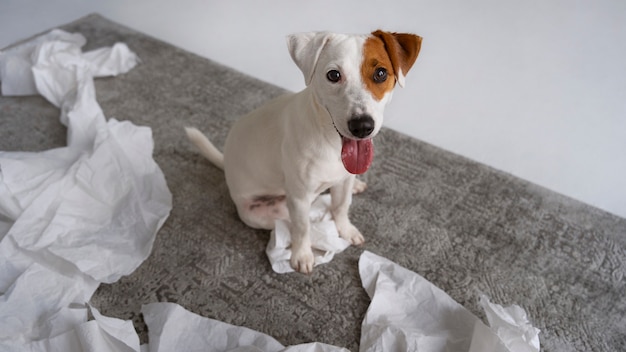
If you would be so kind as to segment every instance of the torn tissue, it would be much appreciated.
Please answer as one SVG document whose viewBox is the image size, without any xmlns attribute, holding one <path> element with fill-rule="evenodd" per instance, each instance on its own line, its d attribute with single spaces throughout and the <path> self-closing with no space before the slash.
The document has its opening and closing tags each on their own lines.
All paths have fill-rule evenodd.
<svg viewBox="0 0 626 352">
<path fill-rule="evenodd" d="M 49 33 L 0 53 L 0 77 L 3 95 L 25 95 L 40 94 L 61 110 L 60 120 L 67 128 L 67 146 L 40 152 L 0 152 L 0 293 L 0 342 L 5 346 L 53 337 L 80 322 L 86 322 L 86 303 L 101 282 L 111 283 L 134 271 L 149 255 L 157 231 L 171 211 L 171 197 L 162 172 L 152 158 L 153 142 L 150 128 L 137 126 L 127 121 L 107 120 L 96 100 L 93 77 L 126 73 L 138 63 L 137 57 L 124 43 L 83 53 L 81 48 L 87 40 L 81 35 L 54 30 Z"/>
</svg>

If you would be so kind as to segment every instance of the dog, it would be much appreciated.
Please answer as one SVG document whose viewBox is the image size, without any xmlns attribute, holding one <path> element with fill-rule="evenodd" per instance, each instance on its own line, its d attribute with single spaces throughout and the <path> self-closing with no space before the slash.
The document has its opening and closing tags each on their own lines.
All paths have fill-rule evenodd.
<svg viewBox="0 0 626 352">
<path fill-rule="evenodd" d="M 384 107 L 390 102 L 395 85 L 404 86 L 405 76 L 416 60 L 421 47 L 422 37 L 407 33 L 394 33 L 378 30 L 366 35 L 351 35 L 322 32 L 299 33 L 288 36 L 287 42 L 290 55 L 303 74 L 306 86 L 302 91 L 277 97 L 238 120 L 233 126 L 226 140 L 223 154 L 196 128 L 185 127 L 188 138 L 209 161 L 224 170 L 228 188 L 241 220 L 250 227 L 273 230 L 275 219 L 288 219 L 290 225 L 292 254 L 290 263 L 294 270 L 307 274 L 313 272 L 314 256 L 311 247 L 309 213 L 311 204 L 320 193 L 330 189 L 331 199 L 331 212 L 340 236 L 354 245 L 364 244 L 364 236 L 349 220 L 348 211 L 354 194 L 365 190 L 365 183 L 355 179 L 355 175 L 364 173 L 371 165 L 374 153 L 372 139 L 382 127 Z"/>
</svg>

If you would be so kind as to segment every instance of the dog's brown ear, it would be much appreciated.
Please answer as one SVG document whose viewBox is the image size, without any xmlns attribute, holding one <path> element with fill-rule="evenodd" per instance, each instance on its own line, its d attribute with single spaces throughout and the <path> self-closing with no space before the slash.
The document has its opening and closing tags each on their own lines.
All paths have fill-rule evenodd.
<svg viewBox="0 0 626 352">
<path fill-rule="evenodd" d="M 292 58 L 304 75 L 306 85 L 308 86 L 311 82 L 317 61 L 321 52 L 332 33 L 324 32 L 308 32 L 289 35 L 287 38 L 287 43 L 290 54 Z"/>
<path fill-rule="evenodd" d="M 406 74 L 413 65 L 417 58 L 421 47 L 422 38 L 414 34 L 406 33 L 394 33 L 377 30 L 371 34 L 379 38 L 384 42 L 386 50 L 392 63 L 393 68 L 395 72 L 397 81 L 400 86 L 404 88 L 404 79 Z"/>
</svg>

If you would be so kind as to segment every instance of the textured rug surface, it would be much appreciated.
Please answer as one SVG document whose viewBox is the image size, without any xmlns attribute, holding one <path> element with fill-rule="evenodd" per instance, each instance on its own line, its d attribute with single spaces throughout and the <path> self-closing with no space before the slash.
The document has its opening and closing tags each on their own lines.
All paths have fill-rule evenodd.
<svg viewBox="0 0 626 352">
<path fill-rule="evenodd" d="M 85 35 L 88 41 L 84 51 L 124 41 L 143 61 L 126 75 L 95 80 L 98 100 L 107 116 L 152 127 L 155 144 L 154 156 L 164 173 L 173 196 L 173 211 L 157 237 L 151 256 L 131 275 L 99 288 L 90 302 L 106 315 L 133 320 L 144 343 L 148 338 L 140 311 L 141 305 L 159 301 L 176 302 L 194 313 L 267 333 L 286 345 L 317 341 L 358 350 L 361 323 L 370 302 L 359 280 L 357 259 L 365 248 L 424 276 L 478 316 L 483 316 L 477 302 L 480 291 L 497 303 L 522 305 L 535 326 L 542 330 L 540 337 L 543 351 L 626 351 L 626 220 L 385 128 L 376 139 L 376 156 L 370 170 L 361 178 L 368 183 L 368 190 L 354 198 L 350 217 L 367 239 L 363 248 L 350 247 L 330 263 L 316 268 L 311 276 L 273 273 L 265 253 L 269 232 L 250 229 L 239 221 L 227 190 L 223 173 L 199 155 L 185 138 L 183 126 L 197 126 L 221 148 L 231 124 L 243 114 L 285 91 L 127 28 L 94 14 L 60 28 Z M 40 97 L 0 98 L 0 150 L 42 150 L 65 145 L 66 128 L 58 121 L 59 111 Z"/>
</svg>

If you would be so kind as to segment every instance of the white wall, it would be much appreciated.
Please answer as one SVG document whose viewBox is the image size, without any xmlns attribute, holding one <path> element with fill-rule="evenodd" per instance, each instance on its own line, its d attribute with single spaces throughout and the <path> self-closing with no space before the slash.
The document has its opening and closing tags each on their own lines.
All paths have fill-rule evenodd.
<svg viewBox="0 0 626 352">
<path fill-rule="evenodd" d="M 414 68 L 408 75 L 406 89 L 397 89 L 386 116 L 386 125 L 402 132 L 612 212 L 626 218 L 626 1 L 541 0 L 511 1 L 482 0 L 470 1 L 329 1 L 305 1 L 283 0 L 266 1 L 134 0 L 85 1 L 73 0 L 0 0 L 0 47 L 43 30 L 72 20 L 91 12 L 98 12 L 113 20 L 291 90 L 303 88 L 302 77 L 287 53 L 284 38 L 286 34 L 299 31 L 324 30 L 359 33 L 378 29 L 414 32 L 424 37 L 422 51 Z"/>
</svg>

